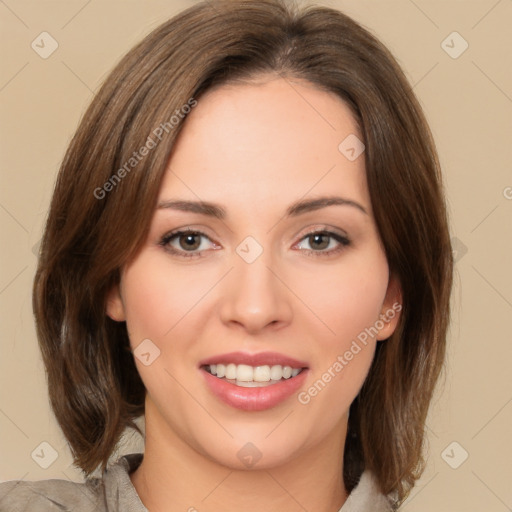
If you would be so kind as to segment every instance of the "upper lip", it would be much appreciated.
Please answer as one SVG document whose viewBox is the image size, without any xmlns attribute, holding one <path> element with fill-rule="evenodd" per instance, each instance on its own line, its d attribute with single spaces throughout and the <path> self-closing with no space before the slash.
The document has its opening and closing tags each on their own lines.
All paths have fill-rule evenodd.
<svg viewBox="0 0 512 512">
<path fill-rule="evenodd" d="M 306 368 L 308 367 L 307 363 L 285 355 L 275 352 L 267 352 L 269 351 L 252 354 L 241 352 L 234 352 L 216 355 L 200 361 L 199 366 L 203 366 L 217 364 L 227 364 L 232 363 L 237 365 L 242 364 L 253 366 L 262 366 L 266 365 L 271 366 L 275 365 L 288 366 L 295 368 Z"/>
</svg>

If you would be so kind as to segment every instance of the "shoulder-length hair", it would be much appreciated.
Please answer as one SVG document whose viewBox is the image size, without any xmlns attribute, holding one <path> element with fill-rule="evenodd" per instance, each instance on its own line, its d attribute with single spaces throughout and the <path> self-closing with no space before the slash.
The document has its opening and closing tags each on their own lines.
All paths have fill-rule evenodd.
<svg viewBox="0 0 512 512">
<path fill-rule="evenodd" d="M 146 237 L 162 179 L 175 141 L 187 114 L 204 92 L 214 87 L 268 73 L 307 80 L 321 89 L 337 94 L 350 107 L 364 138 L 367 180 L 374 216 L 391 271 L 401 284 L 403 307 L 398 327 L 387 341 L 379 343 L 369 375 L 351 408 L 344 458 L 343 477 L 348 492 L 353 488 L 365 468 L 374 472 L 383 493 L 393 493 L 401 503 L 425 468 L 422 452 L 427 412 L 444 360 L 453 264 L 440 167 L 433 139 L 420 106 L 400 66 L 386 48 L 370 32 L 339 11 L 312 5 L 300 8 L 287 0 L 210 0 L 196 4 L 158 27 L 122 59 L 102 86 L 83 117 L 62 162 L 45 228 L 33 291 L 33 301 L 38 337 L 46 368 L 51 406 L 72 450 L 75 462 L 87 474 L 106 464 L 122 434 L 144 411 L 145 389 L 136 370 L 125 324 L 112 321 L 106 314 L 106 293 L 120 280 L 120 269 L 135 255 Z"/>
</svg>

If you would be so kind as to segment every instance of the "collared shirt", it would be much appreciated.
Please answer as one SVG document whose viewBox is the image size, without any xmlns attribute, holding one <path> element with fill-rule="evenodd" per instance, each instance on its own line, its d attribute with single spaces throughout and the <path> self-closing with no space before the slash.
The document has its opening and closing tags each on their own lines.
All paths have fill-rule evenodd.
<svg viewBox="0 0 512 512">
<path fill-rule="evenodd" d="M 35 481 L 8 481 L 0 484 L 0 512 L 143 512 L 148 512 L 139 497 L 132 483 L 129 474 L 139 466 L 143 458 L 143 454 L 131 454 L 122 457 L 113 465 L 104 471 L 102 478 L 89 478 L 83 484 L 59 479 Z M 376 481 L 371 472 L 364 471 L 358 483 L 338 512 L 392 512 L 391 501 L 379 492 Z"/>
</svg>

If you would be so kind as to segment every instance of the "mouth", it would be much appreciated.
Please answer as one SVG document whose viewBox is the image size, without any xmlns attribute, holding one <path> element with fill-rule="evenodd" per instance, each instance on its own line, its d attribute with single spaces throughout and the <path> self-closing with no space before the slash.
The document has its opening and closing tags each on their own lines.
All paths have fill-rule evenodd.
<svg viewBox="0 0 512 512">
<path fill-rule="evenodd" d="M 280 354 L 268 352 L 251 355 L 237 352 L 213 357 L 201 362 L 199 368 L 211 393 L 218 399 L 232 407 L 246 411 L 260 411 L 272 408 L 286 401 L 303 385 L 309 369 L 306 363 Z"/>
<path fill-rule="evenodd" d="M 305 368 L 294 368 L 290 366 L 274 365 L 253 366 L 242 364 L 227 363 L 221 364 L 204 365 L 202 368 L 211 375 L 230 383 L 240 387 L 264 387 L 276 384 L 282 381 L 293 378 L 300 374 Z"/>
</svg>

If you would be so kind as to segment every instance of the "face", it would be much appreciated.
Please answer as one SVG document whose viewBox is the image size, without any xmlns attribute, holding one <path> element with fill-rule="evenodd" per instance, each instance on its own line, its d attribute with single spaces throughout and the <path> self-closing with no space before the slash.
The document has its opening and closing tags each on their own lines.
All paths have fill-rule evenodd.
<svg viewBox="0 0 512 512">
<path fill-rule="evenodd" d="M 137 367 L 147 390 L 146 423 L 152 435 L 178 443 L 218 463 L 233 468 L 248 467 L 244 451 L 260 458 L 257 468 L 274 467 L 315 448 L 342 446 L 350 406 L 365 381 L 377 344 L 391 335 L 399 319 L 399 286 L 390 276 L 386 258 L 374 221 L 365 174 L 364 153 L 354 160 L 338 147 L 349 136 L 362 138 L 349 109 L 338 97 L 297 80 L 270 78 L 251 83 L 224 86 L 207 93 L 188 117 L 171 155 L 145 245 L 123 270 L 120 284 L 110 294 L 106 313 L 116 321 L 126 321 Z M 325 197 L 338 199 L 327 205 L 314 201 Z M 213 203 L 206 208 L 186 202 Z"/>
</svg>

